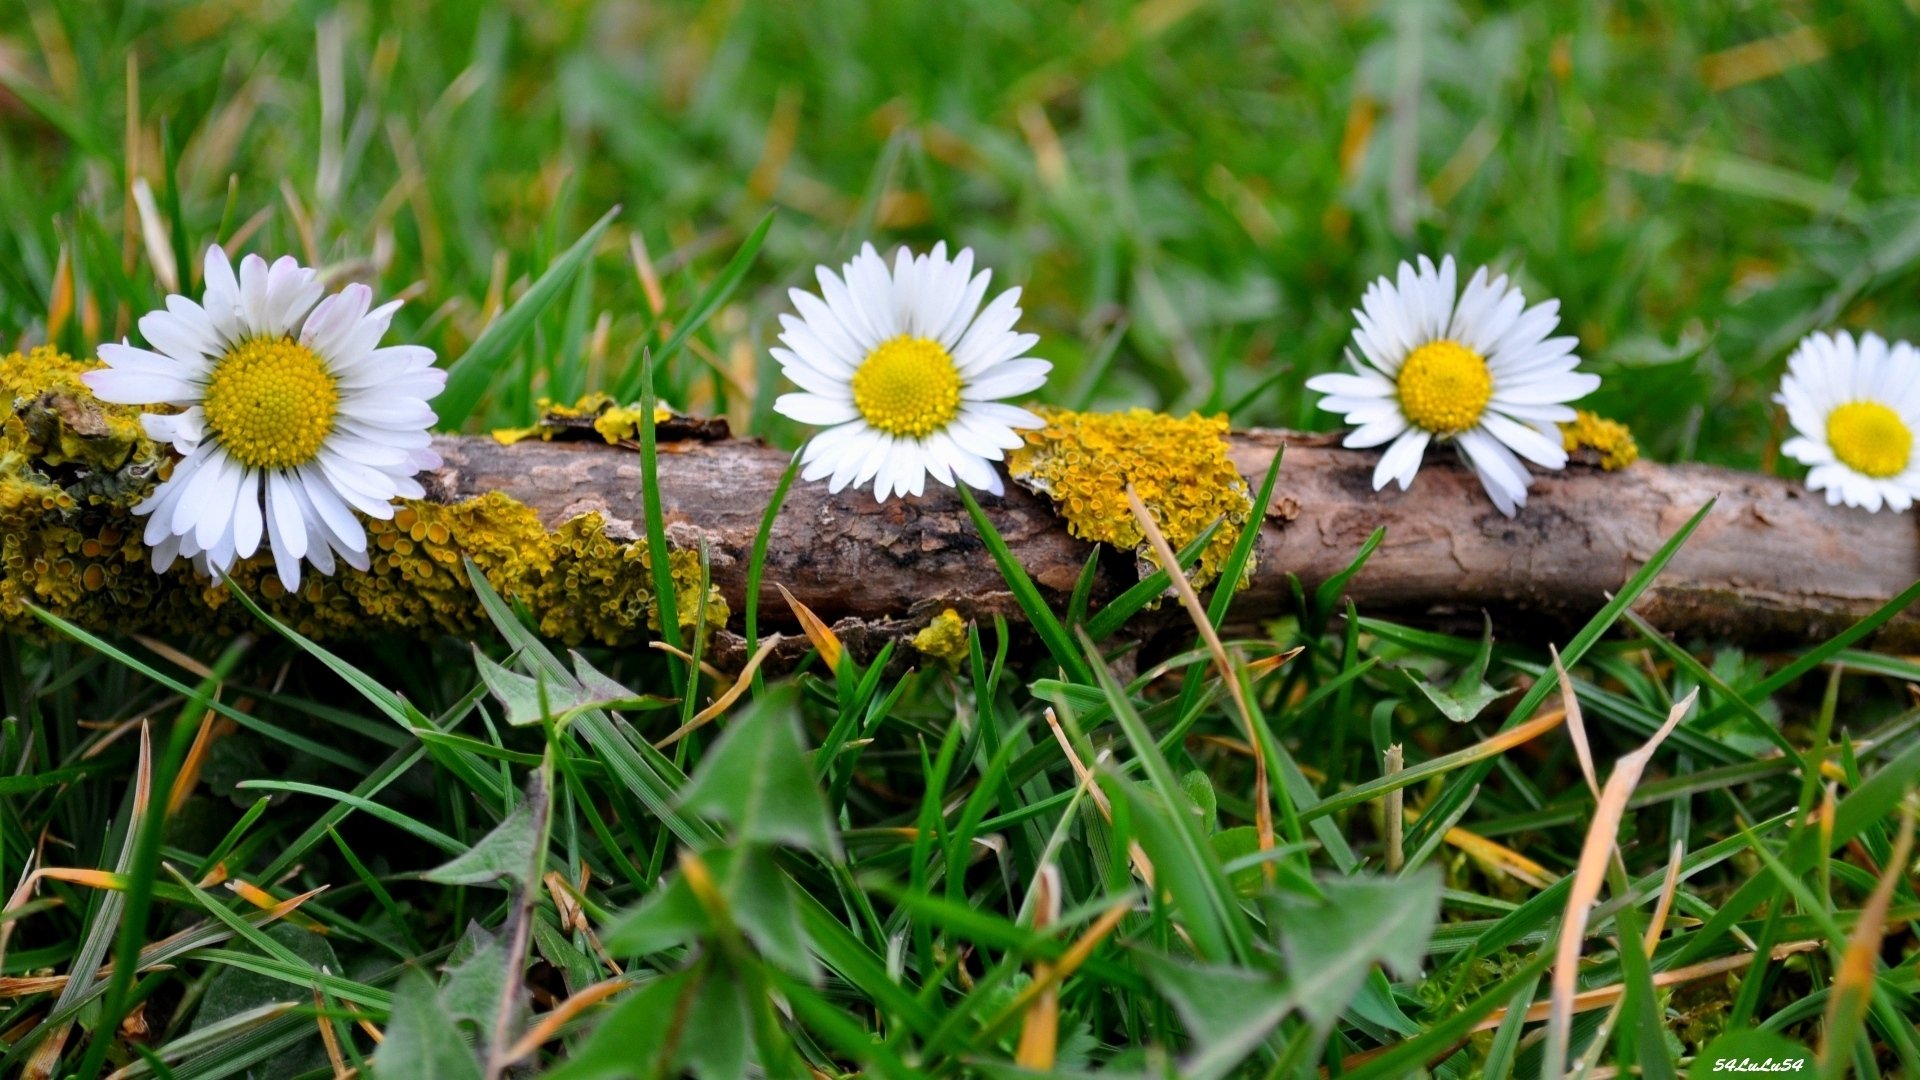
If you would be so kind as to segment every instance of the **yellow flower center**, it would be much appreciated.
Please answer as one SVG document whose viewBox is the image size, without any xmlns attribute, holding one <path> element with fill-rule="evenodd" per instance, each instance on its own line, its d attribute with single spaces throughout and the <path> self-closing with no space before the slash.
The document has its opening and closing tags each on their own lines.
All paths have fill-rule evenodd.
<svg viewBox="0 0 1920 1080">
<path fill-rule="evenodd" d="M 1419 346 L 1406 358 L 1397 378 L 1397 389 L 1404 415 L 1412 424 L 1437 435 L 1453 435 L 1476 425 L 1492 396 L 1492 378 L 1486 362 L 1478 353 L 1452 340 L 1438 340 Z"/>
<path fill-rule="evenodd" d="M 1891 477 L 1904 472 L 1909 462 L 1913 443 L 1913 433 L 1897 413 L 1886 405 L 1871 401 L 1855 401 L 1838 406 L 1829 414 L 1827 422 L 1827 439 L 1837 458 L 1858 473 L 1875 478 Z"/>
<path fill-rule="evenodd" d="M 308 347 L 285 338 L 261 338 L 242 342 L 215 363 L 203 402 L 208 430 L 238 462 L 253 468 L 278 469 L 304 465 L 316 456 L 332 429 L 340 396 L 335 381 L 325 362 Z"/>
<path fill-rule="evenodd" d="M 891 435 L 921 438 L 947 427 L 959 414 L 961 381 L 952 356 L 936 340 L 902 335 L 879 344 L 855 372 L 850 384 L 855 406 L 869 425 Z"/>
</svg>

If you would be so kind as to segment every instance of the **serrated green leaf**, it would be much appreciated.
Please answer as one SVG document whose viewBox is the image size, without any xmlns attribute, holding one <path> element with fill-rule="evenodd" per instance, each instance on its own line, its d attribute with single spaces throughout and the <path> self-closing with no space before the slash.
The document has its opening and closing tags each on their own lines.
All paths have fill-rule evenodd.
<svg viewBox="0 0 1920 1080">
<path fill-rule="evenodd" d="M 1228 1074 L 1254 1051 L 1293 1007 L 1285 986 L 1275 977 L 1251 968 L 1186 963 L 1151 953 L 1143 953 L 1137 958 L 1155 987 L 1180 1017 L 1192 1041 L 1193 1052 L 1181 1061 L 1179 1075 L 1207 1080 Z"/>
<path fill-rule="evenodd" d="M 789 882 L 781 873 L 768 848 L 752 847 L 743 849 L 717 849 L 702 856 L 736 926 L 768 960 L 793 973 L 811 977 L 818 972 Z M 711 935 L 715 927 L 680 872 L 661 889 L 657 890 L 629 915 L 616 923 L 605 940 L 609 947 L 619 953 L 637 955 L 652 954 Z"/>
<path fill-rule="evenodd" d="M 405 975 L 395 996 L 385 1038 L 371 1064 L 373 1080 L 482 1080 L 482 1072 L 475 1055 L 461 1035 L 453 1019 L 442 1007 L 434 988 L 424 975 L 414 971 Z"/>
<path fill-rule="evenodd" d="M 1417 974 L 1438 916 L 1442 882 L 1439 873 L 1425 871 L 1392 878 L 1327 878 L 1320 883 L 1327 900 L 1319 904 L 1290 907 L 1281 921 L 1281 937 L 1295 1002 L 1317 1031 L 1324 1033 L 1350 1003 L 1377 962 L 1408 979 Z"/>
<path fill-rule="evenodd" d="M 1206 773 L 1197 769 L 1186 772 L 1181 781 L 1182 789 L 1191 804 L 1190 808 L 1205 831 L 1209 833 L 1215 832 L 1218 824 L 1217 820 L 1218 798 L 1211 781 Z"/>
<path fill-rule="evenodd" d="M 561 727 L 583 712 L 596 709 L 628 711 L 658 709 L 671 703 L 668 699 L 636 694 L 593 668 L 577 653 L 572 654 L 578 676 L 549 678 L 547 672 L 534 665 L 538 674 L 531 676 L 511 670 L 491 660 L 475 646 L 472 651 L 476 668 L 487 688 L 503 706 L 507 723 L 513 726 L 534 726 L 550 718 Z"/>
<path fill-rule="evenodd" d="M 1515 691 L 1511 690 L 1495 690 L 1484 682 L 1484 675 L 1489 665 L 1492 645 L 1491 619 L 1484 616 L 1485 622 L 1482 641 L 1479 649 L 1462 674 L 1445 691 L 1435 687 L 1410 671 L 1406 673 L 1412 684 L 1448 718 L 1458 724 L 1473 720 L 1494 701 Z"/>
<path fill-rule="evenodd" d="M 538 879 L 550 801 L 544 784 L 537 772 L 530 781 L 524 798 L 508 816 L 469 850 L 423 876 L 425 880 L 448 885 L 471 885 L 495 882 L 505 878 L 523 885 L 533 885 Z"/>
<path fill-rule="evenodd" d="M 684 971 L 648 982 L 623 998 L 597 1025 L 566 1062 L 544 1076 L 544 1080 L 611 1080 L 668 1075 L 674 1041 L 680 1030 L 681 999 L 690 989 L 692 976 Z"/>
<path fill-rule="evenodd" d="M 607 947 L 620 955 L 646 955 L 693 942 L 710 931 L 710 920 L 682 876 L 676 873 L 670 880 L 650 894 L 635 910 L 615 922 L 604 938 Z"/>
<path fill-rule="evenodd" d="M 741 841 L 794 846 L 839 857 L 839 838 L 811 765 L 800 725 L 796 694 L 789 686 L 772 690 L 732 723 L 704 759 L 679 800 L 682 809 L 727 822 Z"/>
<path fill-rule="evenodd" d="M 505 946 L 495 937 L 477 924 L 471 924 L 449 961 L 438 995 L 442 1008 L 453 1020 L 471 1022 L 477 1031 L 485 1031 L 494 1022 L 507 981 L 508 956 Z"/>
<path fill-rule="evenodd" d="M 506 723 L 515 726 L 537 725 L 550 715 L 563 711 L 571 701 L 570 687 L 549 682 L 545 683 L 543 695 L 543 681 L 510 670 L 494 662 L 474 645 L 473 655 L 476 668 L 483 682 L 505 710 Z"/>
<path fill-rule="evenodd" d="M 1223 867 L 1235 860 L 1253 855 L 1260 851 L 1258 830 L 1253 826 L 1239 826 L 1211 834 L 1208 839 L 1217 859 Z M 1264 885 L 1263 870 L 1258 865 L 1244 867 L 1228 873 L 1228 880 L 1235 894 L 1244 898 L 1256 895 Z"/>
</svg>

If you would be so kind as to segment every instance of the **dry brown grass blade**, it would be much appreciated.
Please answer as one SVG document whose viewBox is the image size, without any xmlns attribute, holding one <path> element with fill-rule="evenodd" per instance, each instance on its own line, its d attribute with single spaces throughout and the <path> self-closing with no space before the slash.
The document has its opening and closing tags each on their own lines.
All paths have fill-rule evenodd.
<svg viewBox="0 0 1920 1080">
<path fill-rule="evenodd" d="M 558 1035 L 561 1029 L 582 1011 L 632 985 L 632 980 L 625 977 L 615 977 L 592 985 L 571 996 L 546 1013 L 517 1041 L 507 1051 L 506 1060 L 508 1064 L 518 1063 L 536 1052 L 540 1046 Z"/>
<path fill-rule="evenodd" d="M 776 583 L 776 587 L 788 604 L 809 640 L 820 654 L 830 671 L 837 673 L 842 653 L 842 645 L 830 627 L 809 608 L 794 597 L 785 586 Z"/>
<path fill-rule="evenodd" d="M 234 726 L 210 708 L 204 714 L 194 739 L 171 788 L 166 813 L 170 819 L 192 795 L 216 739 Z"/>
<path fill-rule="evenodd" d="M 33 873 L 36 880 L 52 880 L 94 889 L 114 891 L 124 891 L 128 883 L 126 876 L 115 872 L 87 868 L 47 867 Z"/>
<path fill-rule="evenodd" d="M 1384 799 L 1385 833 L 1385 865 L 1389 873 L 1398 873 L 1404 865 L 1404 789 L 1396 787 L 1388 792 Z M 1387 747 L 1384 753 L 1383 774 L 1390 778 L 1402 772 L 1404 764 L 1404 752 L 1401 744 L 1395 743 Z"/>
<path fill-rule="evenodd" d="M 146 722 L 147 717 L 143 715 L 116 723 L 82 721 L 79 726 L 90 729 L 102 729 L 106 731 L 105 735 L 85 747 L 80 754 L 81 760 L 90 760 L 97 757 L 129 733 L 137 729 Z"/>
<path fill-rule="evenodd" d="M 125 837 L 117 865 L 124 869 L 151 806 L 153 761 L 150 725 L 142 722 L 131 809 L 125 828 Z M 22 1080 L 50 1080 L 58 1066 L 72 1025 L 69 1020 L 51 1028 L 35 1049 L 20 1073 Z M 81 982 L 89 983 L 99 975 L 102 957 L 96 953 L 88 966 L 78 966 L 68 972 L 69 982 L 56 999 L 53 1008 L 57 1012 L 77 1003 Z M 94 886 L 124 888 L 125 873 L 112 873 L 119 884 Z M 59 876 L 43 869 L 31 877 Z M 108 908 L 103 904 L 96 912 L 96 921 Z M 97 922 L 86 932 L 91 936 L 102 924 Z M 114 918 L 118 919 L 119 911 L 117 906 L 111 908 Z M 99 870 L 91 874 L 105 874 Z"/>
<path fill-rule="evenodd" d="M 1272 802 L 1268 767 L 1250 707 L 1232 661 L 1186 573 L 1180 569 L 1178 557 L 1130 482 L 1125 490 L 1129 507 L 1155 554 L 1160 566 L 1167 571 L 1183 606 L 1209 650 L 1242 724 L 1244 735 L 1253 750 L 1255 772 L 1254 785 L 1255 823 L 1260 851 L 1270 851 L 1275 845 Z M 1261 863 L 1263 872 L 1270 880 L 1276 871 L 1271 861 Z"/>
<path fill-rule="evenodd" d="M 1578 966 L 1590 913 L 1600 891 L 1626 805 L 1655 751 L 1692 707 L 1698 692 L 1697 688 L 1672 708 L 1665 722 L 1642 747 L 1620 758 L 1602 789 L 1576 866 L 1558 939 L 1552 977 L 1544 1075 L 1556 1077 L 1564 1075 L 1577 987 Z M 1577 708 L 1569 702 L 1568 716 Z"/>
<path fill-rule="evenodd" d="M 782 639 L 776 633 L 765 640 L 748 661 L 731 686 L 711 704 L 696 714 L 684 725 L 654 744 L 656 749 L 664 749 L 721 715 L 751 687 L 754 673 Z"/>
<path fill-rule="evenodd" d="M 205 664 L 177 648 L 161 640 L 145 635 L 134 635 L 134 639 L 144 648 L 203 681 L 212 677 L 212 670 Z"/>
<path fill-rule="evenodd" d="M 1442 839 L 1484 866 L 1493 868 L 1537 889 L 1544 889 L 1553 885 L 1558 879 L 1550 870 L 1516 851 L 1461 827 L 1457 826 L 1448 830 Z"/>
<path fill-rule="evenodd" d="M 282 903 L 266 890 L 243 879 L 235 878 L 225 882 L 226 888 L 259 910 L 272 912 L 278 910 Z M 311 917 L 289 908 L 278 916 L 311 932 L 324 935 L 330 933 L 329 929 Z"/>
<path fill-rule="evenodd" d="M 46 335 L 48 341 L 59 341 L 74 310 L 74 277 L 68 245 L 62 241 L 58 254 L 48 307 Z"/>
<path fill-rule="evenodd" d="M 1075 772 L 1079 784 L 1087 790 L 1096 807 L 1108 824 L 1112 823 L 1111 805 L 1104 791 L 1097 782 L 1093 774 L 1079 758 L 1059 722 L 1053 708 L 1049 706 L 1044 711 L 1044 715 L 1057 741 Z M 1151 889 L 1154 883 L 1154 868 L 1150 859 L 1136 840 L 1129 840 L 1129 857 L 1137 875 Z"/>
<path fill-rule="evenodd" d="M 635 228 L 629 236 L 630 255 L 651 314 L 657 318 L 665 311 L 664 295 L 659 273 L 652 259 L 641 230 Z M 663 326 L 663 331 L 672 332 Z"/>
<path fill-rule="evenodd" d="M 334 1074 L 334 1080 L 339 1080 L 352 1075 L 352 1070 L 346 1063 L 329 1017 L 326 1014 L 326 1001 L 321 991 L 316 988 L 312 995 L 316 1014 L 315 1019 L 323 1045 Z"/>
<path fill-rule="evenodd" d="M 1755 953 L 1742 953 L 1653 974 L 1652 983 L 1655 988 L 1664 988 L 1744 969 L 1752 964 Z M 1612 1006 L 1624 998 L 1625 984 L 1613 984 L 1579 992 L 1573 999 L 1573 1012 L 1581 1013 Z M 1776 945 L 1769 953 L 1769 959 L 1777 961 L 1798 953 L 1810 951 L 1818 947 L 1819 941 L 1807 940 Z M 1476 1032 L 1492 1030 L 1503 1022 L 1510 1010 L 1502 1006 L 1477 1023 L 1472 1030 Z M 1548 1018 L 1553 1002 L 1535 1002 L 1527 1007 L 1526 1022 L 1536 1022 Z"/>
<path fill-rule="evenodd" d="M 71 979 L 66 975 L 11 978 L 0 977 L 0 999 L 63 989 Z M 153 959 L 182 939 L 203 929 L 204 923 L 181 930 L 142 947 L 136 971 L 143 972 L 168 969 L 173 965 L 158 963 Z M 327 890 L 328 886 L 323 886 L 272 905 L 258 925 L 265 926 L 291 913 L 305 902 Z M 94 975 L 95 981 L 111 977 L 113 965 L 109 963 L 102 966 Z M 23 889 L 30 884 L 22 881 Z"/>
<path fill-rule="evenodd" d="M 1025 1011 L 1016 1053 L 1016 1065 L 1043 1073 L 1054 1068 L 1058 1048 L 1059 1002 L 1057 986 L 1051 977 L 1053 965 L 1043 960 L 1035 960 L 1032 965 L 1032 976 L 1036 984 L 1047 983 L 1049 988 L 1034 998 Z M 1031 899 L 1032 929 L 1038 933 L 1045 933 L 1058 919 L 1061 907 L 1061 883 L 1058 868 L 1050 863 L 1041 867 L 1035 877 Z"/>
<path fill-rule="evenodd" d="M 1037 997 L 1055 988 L 1078 969 L 1126 914 L 1130 904 L 1123 900 L 1114 904 L 1102 913 L 1060 958 L 1049 966 L 1044 978 L 1035 978 L 1001 1015 L 1024 1014 Z"/>
<path fill-rule="evenodd" d="M 1645 933 L 1644 949 L 1650 957 L 1664 930 L 1679 886 L 1685 851 L 1684 840 L 1676 839 L 1672 846 L 1670 860 L 1663 880 L 1661 893 Z"/>
<path fill-rule="evenodd" d="M 1576 757 L 1591 792 L 1597 800 L 1601 792 L 1590 745 L 1585 732 L 1583 717 L 1572 682 L 1562 663 L 1556 647 L 1550 644 L 1549 648 L 1560 691 L 1567 724 L 1573 743 Z"/>
<path fill-rule="evenodd" d="M 1746 84 L 1775 77 L 1795 68 L 1816 63 L 1827 58 L 1834 47 L 1828 36 L 1837 34 L 1843 47 L 1852 40 L 1851 27 L 1842 21 L 1826 29 L 1804 24 L 1774 36 L 1745 42 L 1707 55 L 1700 59 L 1699 69 L 1702 80 L 1711 91 L 1718 93 Z"/>
<path fill-rule="evenodd" d="M 669 654 L 689 664 L 696 663 L 695 657 L 685 650 L 671 645 L 663 641 L 656 641 L 647 642 L 650 648 Z M 722 683 L 731 677 L 704 659 L 698 661 L 701 673 Z"/>
<path fill-rule="evenodd" d="M 1914 841 L 1914 816 L 1910 806 L 1902 811 L 1897 837 L 1887 864 L 1862 910 L 1835 971 L 1823 1027 L 1822 1042 L 1817 1057 L 1823 1069 L 1850 1053 L 1856 1031 L 1871 1003 L 1890 903 L 1896 884 L 1904 877 Z"/>
</svg>

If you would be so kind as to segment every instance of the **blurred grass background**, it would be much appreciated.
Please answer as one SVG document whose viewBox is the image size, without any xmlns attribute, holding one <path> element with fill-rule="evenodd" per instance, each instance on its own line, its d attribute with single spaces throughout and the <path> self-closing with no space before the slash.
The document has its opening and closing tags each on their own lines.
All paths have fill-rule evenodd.
<svg viewBox="0 0 1920 1080">
<path fill-rule="evenodd" d="M 1026 324 L 1059 367 L 1046 401 L 1231 410 L 1235 423 L 1327 427 L 1300 384 L 1338 361 L 1364 283 L 1413 253 L 1448 253 L 1515 272 L 1532 299 L 1555 295 L 1606 386 L 1588 405 L 1633 423 L 1652 456 L 1770 468 L 1775 420 L 1769 399 L 1786 354 L 1804 331 L 1833 324 L 1920 337 L 1920 73 L 1913 3 L 1456 4 L 1441 0 L 1294 6 L 1251 2 L 710 3 L 57 2 L 0 1 L 0 344 L 54 338 L 79 351 L 120 335 L 179 278 L 170 262 L 216 238 L 242 249 L 284 252 L 411 299 L 398 329 L 451 360 L 583 229 L 614 203 L 625 207 L 579 287 L 550 310 L 480 408 L 482 423 L 524 422 L 537 398 L 613 384 L 670 331 L 769 207 L 778 217 L 748 278 L 661 378 L 669 397 L 789 440 L 767 407 L 781 386 L 767 351 L 789 287 L 861 243 L 968 244 L 1026 296 Z"/>
</svg>

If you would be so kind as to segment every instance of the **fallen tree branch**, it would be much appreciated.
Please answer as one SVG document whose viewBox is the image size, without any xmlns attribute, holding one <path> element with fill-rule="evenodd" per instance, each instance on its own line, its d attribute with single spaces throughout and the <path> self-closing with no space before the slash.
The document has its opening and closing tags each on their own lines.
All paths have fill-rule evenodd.
<svg viewBox="0 0 1920 1080">
<path fill-rule="evenodd" d="M 1275 504 L 1262 527 L 1256 573 L 1231 610 L 1238 626 L 1294 610 L 1289 573 L 1310 589 L 1346 568 L 1375 527 L 1386 528 L 1385 540 L 1346 590 L 1363 614 L 1441 621 L 1489 610 L 1511 634 L 1513 622 L 1561 629 L 1591 616 L 1703 503 L 1718 498 L 1714 511 L 1635 608 L 1669 633 L 1753 644 L 1805 643 L 1835 634 L 1920 579 L 1920 531 L 1909 516 L 1832 507 L 1794 481 L 1703 466 L 1641 463 L 1614 473 L 1578 461 L 1563 472 L 1538 475 L 1528 504 L 1515 519 L 1498 514 L 1468 470 L 1437 454 L 1408 492 L 1371 490 L 1374 453 L 1341 449 L 1327 436 L 1252 430 L 1231 436 L 1230 456 L 1243 475 L 1258 478 L 1282 443 L 1287 445 Z M 760 600 L 763 613 L 785 612 L 775 586 L 784 585 L 827 621 L 853 620 L 848 629 L 897 633 L 950 606 L 969 617 L 1019 613 L 955 494 L 945 488 L 879 505 L 863 491 L 829 495 L 822 484 L 795 483 L 773 526 Z M 601 514 L 611 538 L 633 541 L 643 533 L 638 455 L 594 442 L 528 442 L 506 447 L 484 438 L 442 437 L 436 444 L 447 464 L 428 478 L 430 497 L 449 503 L 497 490 L 530 505 L 550 529 L 589 511 Z M 754 440 L 663 444 L 658 475 L 671 538 L 678 547 L 708 546 L 714 583 L 737 612 L 742 602 L 755 532 L 790 455 Z M 1004 498 L 982 500 L 1015 555 L 1051 599 L 1065 604 L 1090 548 L 1072 537 L 1045 499 L 1012 488 Z M 1920 612 L 1907 611 L 1878 631 L 1877 645 L 1898 650 L 1920 647 Z M 1130 553 L 1103 563 L 1094 596 L 1111 596 L 1135 580 Z"/>
<path fill-rule="evenodd" d="M 1295 611 L 1295 576 L 1309 591 L 1345 570 L 1377 527 L 1386 538 L 1345 591 L 1365 614 L 1477 626 L 1481 610 L 1496 614 L 1504 635 L 1560 631 L 1589 617 L 1710 498 L 1717 508 L 1636 606 L 1650 623 L 1670 633 L 1751 644 L 1799 644 L 1833 635 L 1920 579 L 1920 536 L 1911 517 L 1831 507 L 1796 482 L 1705 467 L 1640 464 L 1610 473 L 1586 460 L 1537 478 L 1529 503 L 1515 519 L 1498 514 L 1467 469 L 1439 453 L 1408 492 L 1371 490 L 1375 453 L 1340 449 L 1331 437 L 1260 431 L 1229 434 L 1219 421 L 1124 414 L 1053 414 L 1024 475 L 1080 508 L 1075 526 L 1129 545 L 1124 489 L 1131 482 L 1178 545 L 1219 514 L 1241 521 L 1248 509 L 1239 478 L 1261 476 L 1286 443 L 1277 496 L 1260 528 L 1256 567 L 1231 609 L 1236 628 Z M 466 573 L 473 565 L 552 637 L 574 642 L 639 643 L 660 616 L 643 528 L 643 470 L 629 440 L 639 415 L 623 409 L 572 425 L 553 421 L 517 444 L 475 435 L 436 438 L 445 466 L 422 476 L 428 497 L 368 525 L 368 569 L 307 574 L 290 596 L 263 554 L 233 567 L 233 582 L 270 613 L 317 637 L 479 632 L 486 622 Z M 138 409 L 99 403 L 78 379 L 92 362 L 41 349 L 0 358 L 0 629 L 32 626 L 36 611 L 94 629 L 165 634 L 234 631 L 252 620 L 230 594 L 181 563 L 155 575 L 134 507 L 172 464 L 171 452 L 142 435 Z M 876 503 L 869 492 L 793 484 L 773 524 L 758 604 L 768 629 L 789 618 L 783 586 L 859 656 L 920 630 L 949 607 L 972 619 L 1020 612 L 955 491 L 934 485 L 924 496 Z M 657 424 L 660 486 L 680 621 L 711 629 L 706 659 L 735 668 L 747 658 L 739 629 L 755 535 L 791 456 L 757 441 L 727 438 L 724 424 L 671 417 Z M 1045 497 L 1012 487 L 1004 497 L 981 499 L 989 518 L 1050 603 L 1063 610 L 1091 553 Z M 1136 551 L 1108 549 L 1091 584 L 1094 609 L 1140 579 Z M 1920 613 L 1905 611 L 1883 626 L 1873 643 L 1893 650 L 1920 647 Z M 1135 618 L 1132 633 L 1185 632 L 1175 604 Z M 1233 544 L 1232 524 L 1202 553 L 1202 564 Z M 797 635 L 775 657 L 806 647 Z"/>
</svg>

